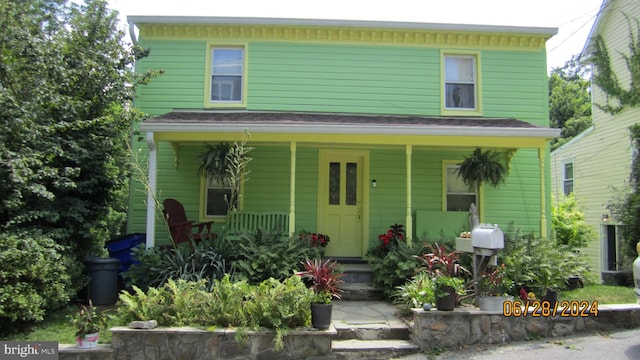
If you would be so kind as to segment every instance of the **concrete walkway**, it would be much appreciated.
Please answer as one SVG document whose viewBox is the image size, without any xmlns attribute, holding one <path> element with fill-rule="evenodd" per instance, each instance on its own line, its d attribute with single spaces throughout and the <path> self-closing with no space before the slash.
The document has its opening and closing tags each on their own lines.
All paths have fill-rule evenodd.
<svg viewBox="0 0 640 360">
<path fill-rule="evenodd" d="M 547 338 L 533 341 L 513 342 L 508 344 L 494 345 L 479 344 L 463 349 L 446 350 L 440 353 L 435 352 L 423 353 L 397 358 L 404 360 L 443 359 L 465 360 L 505 360 L 509 359 L 528 360 L 551 359 L 568 359 L 593 360 L 599 359 L 618 360 L 640 359 L 640 329 L 624 330 L 608 333 L 588 333 L 562 338 Z M 392 328 L 405 325 L 403 321 L 396 316 L 397 308 L 388 302 L 382 301 L 333 301 L 333 322 L 336 328 L 373 325 Z"/>
</svg>

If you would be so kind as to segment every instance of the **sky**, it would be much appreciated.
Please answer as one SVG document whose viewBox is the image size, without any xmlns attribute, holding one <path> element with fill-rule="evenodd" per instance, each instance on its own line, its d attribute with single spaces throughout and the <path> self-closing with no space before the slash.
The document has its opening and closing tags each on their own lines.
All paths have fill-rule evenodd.
<svg viewBox="0 0 640 360">
<path fill-rule="evenodd" d="M 547 42 L 547 64 L 549 69 L 560 67 L 574 55 L 581 52 L 603 0 L 385 0 L 324 0 L 320 1 L 306 0 L 182 0 L 178 1 L 156 0 L 109 0 L 110 7 L 119 12 L 122 24 L 126 27 L 126 16 L 133 15 L 210 16 L 259 17 L 359 20 L 394 21 L 518 26 L 558 28 L 558 33 Z"/>
</svg>

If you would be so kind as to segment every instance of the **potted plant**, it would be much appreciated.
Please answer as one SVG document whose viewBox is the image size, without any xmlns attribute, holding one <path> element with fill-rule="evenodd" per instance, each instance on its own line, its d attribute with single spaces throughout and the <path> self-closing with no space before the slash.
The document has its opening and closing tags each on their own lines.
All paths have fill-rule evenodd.
<svg viewBox="0 0 640 360">
<path fill-rule="evenodd" d="M 500 155 L 495 151 L 488 150 L 483 152 L 478 146 L 469 157 L 465 157 L 457 170 L 458 174 L 464 183 L 474 190 L 478 186 L 487 181 L 491 186 L 496 187 L 505 181 L 506 170 L 500 159 Z"/>
<path fill-rule="evenodd" d="M 529 273 L 528 278 L 534 288 L 538 289 L 541 301 L 548 301 L 553 304 L 558 301 L 558 290 L 566 285 L 566 276 L 561 264 L 552 262 L 544 264 L 540 264 L 535 271 Z"/>
<path fill-rule="evenodd" d="M 426 271 L 434 281 L 434 292 L 436 299 L 436 306 L 438 310 L 450 311 L 454 309 L 458 301 L 458 296 L 463 294 L 465 280 L 461 277 L 471 273 L 458 262 L 459 252 L 455 251 L 448 251 L 445 246 L 436 243 L 431 246 L 431 252 L 416 257 L 422 261 L 423 267 L 419 270 Z"/>
<path fill-rule="evenodd" d="M 341 279 L 343 274 L 337 261 L 329 259 L 323 261 L 320 257 L 313 260 L 307 259 L 303 264 L 305 269 L 301 274 L 308 282 L 309 286 L 314 292 L 315 296 L 311 305 L 312 325 L 314 328 L 322 330 L 329 328 L 331 322 L 332 306 L 332 298 L 341 299 L 341 290 L 340 285 L 345 282 Z"/>
<path fill-rule="evenodd" d="M 103 315 L 89 300 L 89 306 L 82 305 L 77 313 L 71 317 L 71 324 L 76 328 L 76 343 L 78 348 L 87 349 L 96 347 L 98 343 L 100 330 L 104 325 L 105 320 Z"/>
<path fill-rule="evenodd" d="M 509 295 L 513 286 L 513 282 L 506 274 L 506 264 L 502 264 L 496 267 L 493 271 L 483 274 L 477 284 L 476 303 L 480 310 L 487 311 L 502 312 L 504 302 L 513 300 L 513 296 Z"/>
</svg>

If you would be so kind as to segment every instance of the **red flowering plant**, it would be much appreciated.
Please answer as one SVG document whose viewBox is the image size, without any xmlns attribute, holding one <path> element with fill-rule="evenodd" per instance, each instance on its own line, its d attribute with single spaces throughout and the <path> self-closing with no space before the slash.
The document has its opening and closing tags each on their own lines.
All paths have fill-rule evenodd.
<svg viewBox="0 0 640 360">
<path fill-rule="evenodd" d="M 382 252 L 388 252 L 389 249 L 395 246 L 397 246 L 399 241 L 405 241 L 405 232 L 403 228 L 403 225 L 399 224 L 395 224 L 389 227 L 391 228 L 387 232 L 378 236 L 378 239 L 380 243 L 379 247 Z"/>
<path fill-rule="evenodd" d="M 513 286 L 513 282 L 506 274 L 506 264 L 502 264 L 496 267 L 492 272 L 488 272 L 482 275 L 482 276 L 478 282 L 478 295 L 495 296 L 502 296 L 511 292 Z"/>
<path fill-rule="evenodd" d="M 330 241 L 330 237 L 328 235 L 316 233 L 311 233 L 307 231 L 303 230 L 298 234 L 300 239 L 308 242 L 310 246 L 315 247 L 326 247 Z"/>
</svg>

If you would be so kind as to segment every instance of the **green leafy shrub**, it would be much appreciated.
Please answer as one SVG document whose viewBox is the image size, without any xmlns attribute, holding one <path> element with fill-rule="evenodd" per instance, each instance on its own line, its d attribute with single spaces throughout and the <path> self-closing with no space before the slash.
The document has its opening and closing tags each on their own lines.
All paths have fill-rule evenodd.
<svg viewBox="0 0 640 360">
<path fill-rule="evenodd" d="M 189 248 L 184 247 L 182 248 L 176 248 L 166 253 L 158 268 L 150 268 L 157 276 L 150 283 L 154 286 L 160 286 L 166 283 L 169 279 L 176 280 L 183 280 L 195 282 L 202 280 L 206 280 L 207 291 L 215 279 L 220 279 L 225 275 L 226 265 L 225 260 L 210 247 L 204 248 L 197 247 L 192 254 Z"/>
<path fill-rule="evenodd" d="M 33 232 L 29 233 L 0 233 L 0 319 L 3 324 L 19 322 L 42 321 L 46 310 L 58 308 L 69 301 L 71 294 L 71 280 L 67 272 L 66 261 L 62 254 L 62 246 L 58 245 L 50 238 L 38 233 Z"/>
<path fill-rule="evenodd" d="M 571 276 L 579 276 L 586 282 L 590 282 L 592 277 L 589 272 L 589 268 L 584 257 L 572 250 L 569 246 L 558 244 L 550 240 L 538 239 L 529 235 L 518 239 L 505 239 L 506 244 L 503 259 L 506 266 L 506 275 L 519 286 L 529 289 L 543 287 L 560 289 L 565 287 L 564 281 Z M 511 234 L 520 234 L 517 231 Z"/>
<path fill-rule="evenodd" d="M 384 296 L 391 297 L 395 291 L 397 287 L 402 285 L 415 274 L 420 266 L 420 261 L 414 256 L 421 254 L 423 249 L 423 244 L 413 243 L 410 245 L 403 241 L 399 241 L 396 245 L 389 247 L 387 252 L 372 251 L 367 255 L 367 259 L 373 268 L 373 282 L 375 286 L 383 291 Z"/>
<path fill-rule="evenodd" d="M 162 263 L 168 252 L 168 250 L 160 247 L 152 247 L 147 249 L 144 243 L 132 249 L 132 257 L 139 263 L 133 263 L 126 272 L 122 275 L 125 282 L 125 286 L 130 289 L 133 285 L 145 290 L 150 286 L 158 285 L 154 282 L 158 275 L 151 269 L 156 269 L 161 267 Z"/>
<path fill-rule="evenodd" d="M 553 238 L 556 243 L 568 246 L 571 248 L 576 249 L 587 246 L 590 241 L 597 239 L 597 235 L 591 226 L 584 222 L 584 215 L 582 211 L 578 209 L 576 200 L 573 194 L 562 197 L 554 201 L 554 205 L 552 208 L 552 228 Z"/>
<path fill-rule="evenodd" d="M 435 302 L 434 286 L 433 281 L 425 271 L 421 271 L 414 276 L 407 282 L 403 285 L 396 287 L 395 291 L 392 295 L 393 302 L 397 304 L 404 304 L 414 308 L 420 308 L 423 304 L 427 303 L 431 304 Z"/>
<path fill-rule="evenodd" d="M 295 272 L 302 270 L 302 263 L 307 257 L 311 258 L 317 256 L 317 248 L 313 248 L 309 246 L 308 242 L 302 241 L 296 237 L 290 238 L 284 237 L 279 233 L 269 233 L 261 231 L 255 233 L 243 234 L 242 238 L 238 241 L 237 245 L 239 249 L 239 259 L 233 265 L 235 272 L 235 276 L 239 279 L 243 279 L 252 284 L 257 284 L 271 277 L 277 279 L 283 280 Z"/>
<path fill-rule="evenodd" d="M 208 328 L 221 327 L 238 327 L 242 334 L 242 329 L 258 330 L 262 328 L 275 329 L 277 333 L 275 341 L 276 348 L 283 348 L 283 337 L 288 329 L 298 327 L 307 327 L 310 323 L 310 305 L 313 298 L 313 291 L 307 288 L 298 275 L 292 275 L 281 282 L 272 278 L 253 286 L 245 281 L 232 282 L 230 276 L 226 275 L 220 280 L 214 280 L 210 291 L 206 291 L 206 279 L 195 282 L 181 280 L 175 281 L 171 279 L 163 286 L 158 288 L 150 287 L 146 293 L 135 286 L 133 294 L 121 293 L 114 320 L 121 324 L 127 324 L 131 321 L 156 319 L 161 326 L 191 326 Z"/>
</svg>

